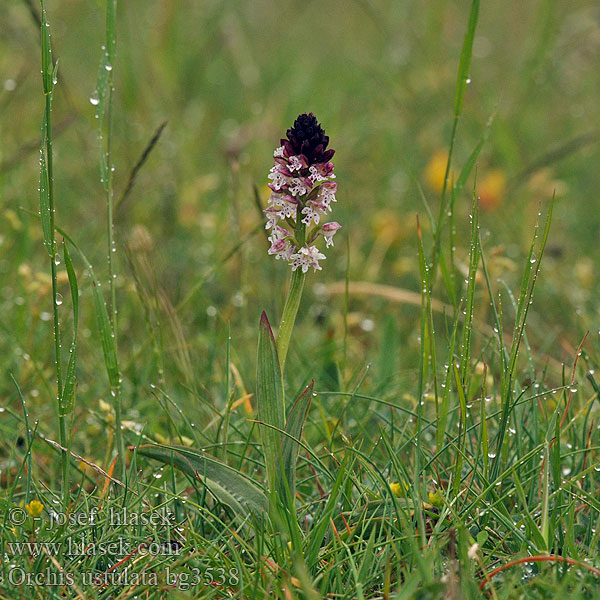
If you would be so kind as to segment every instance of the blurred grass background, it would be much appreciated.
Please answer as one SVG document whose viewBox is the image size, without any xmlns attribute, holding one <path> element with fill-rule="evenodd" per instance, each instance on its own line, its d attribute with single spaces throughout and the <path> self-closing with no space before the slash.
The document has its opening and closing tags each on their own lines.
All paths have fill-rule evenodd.
<svg viewBox="0 0 600 600">
<path fill-rule="evenodd" d="M 457 1 L 405 2 L 355 0 L 318 2 L 216 1 L 132 1 L 119 3 L 113 148 L 116 200 L 126 187 L 130 172 L 159 124 L 169 122 L 117 214 L 119 341 L 124 383 L 124 418 L 147 420 L 160 431 L 148 383 L 163 383 L 194 418 L 201 418 L 195 397 L 220 408 L 225 404 L 227 336 L 231 332 L 231 358 L 244 389 L 253 391 L 258 317 L 263 307 L 278 322 L 289 269 L 266 255 L 267 243 L 262 231 L 249 236 L 261 219 L 254 200 L 254 185 L 265 202 L 273 149 L 299 112 L 314 111 L 331 138 L 339 186 L 335 217 L 344 226 L 320 273 L 310 275 L 289 359 L 288 380 L 293 388 L 315 376 L 318 389 L 337 389 L 344 334 L 344 295 L 327 295 L 325 286 L 346 277 L 346 234 L 350 249 L 350 279 L 418 291 L 415 213 L 425 214 L 420 187 L 436 215 L 451 126 L 456 71 L 470 3 Z M 517 290 L 539 205 L 545 211 L 554 191 L 557 198 L 549 244 L 527 329 L 539 369 L 571 360 L 583 334 L 591 329 L 592 347 L 598 349 L 600 190 L 598 127 L 600 120 L 600 8 L 592 1 L 546 1 L 540 2 L 495 2 L 482 5 L 453 171 L 458 173 L 494 115 L 490 134 L 478 161 L 478 193 L 481 197 L 483 242 L 492 276 Z M 38 151 L 42 104 L 37 4 L 10 0 L 0 4 L 0 339 L 2 396 L 15 395 L 7 373 L 14 372 L 43 428 L 53 430 L 51 295 L 39 221 L 25 211 L 38 211 Z M 103 3 L 62 0 L 47 3 L 54 55 L 60 59 L 54 105 L 57 221 L 81 246 L 101 274 L 105 268 L 105 200 L 99 179 L 96 125 L 90 98 L 94 91 L 104 27 Z M 399 396 L 413 387 L 413 369 L 419 362 L 419 307 L 391 302 L 374 293 L 350 297 L 347 384 L 370 362 L 375 364 L 363 387 Z M 92 310 L 90 284 L 79 264 L 82 311 L 77 412 L 83 415 L 108 393 Z M 471 180 L 457 202 L 457 259 L 467 265 Z M 486 293 L 481 286 L 476 317 L 487 323 Z M 86 417 L 75 425 L 99 434 L 98 422 Z M 245 237 L 250 237 L 226 263 L 220 261 Z M 161 357 L 152 354 L 152 334 L 162 347 Z M 198 283 L 197 291 L 180 309 L 178 305 Z M 68 298 L 68 283 L 62 274 L 63 297 Z M 76 435 L 76 445 L 94 438 Z"/>
</svg>

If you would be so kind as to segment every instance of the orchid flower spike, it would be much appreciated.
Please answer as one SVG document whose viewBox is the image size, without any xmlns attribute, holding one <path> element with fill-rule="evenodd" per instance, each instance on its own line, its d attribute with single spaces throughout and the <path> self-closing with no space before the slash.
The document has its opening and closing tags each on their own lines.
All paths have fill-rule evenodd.
<svg viewBox="0 0 600 600">
<path fill-rule="evenodd" d="M 266 229 L 271 230 L 269 240 L 271 244 L 268 253 L 288 263 L 294 271 L 300 267 L 305 274 L 311 266 L 315 270 L 322 270 L 319 261 L 326 258 L 314 244 L 321 235 L 325 241 L 326 247 L 333 246 L 333 236 L 341 226 L 336 222 L 324 222 L 324 218 L 332 210 L 331 206 L 336 200 L 337 185 L 333 171 L 334 165 L 330 160 L 336 151 L 327 148 L 329 139 L 313 113 L 299 115 L 274 153 L 274 165 L 271 169 L 269 175 L 271 193 L 268 206 L 264 211 L 267 218 Z"/>
</svg>

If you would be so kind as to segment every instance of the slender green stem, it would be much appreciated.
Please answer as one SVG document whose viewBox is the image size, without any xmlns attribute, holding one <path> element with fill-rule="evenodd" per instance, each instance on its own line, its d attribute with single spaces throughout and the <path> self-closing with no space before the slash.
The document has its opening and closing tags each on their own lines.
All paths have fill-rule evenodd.
<svg viewBox="0 0 600 600">
<path fill-rule="evenodd" d="M 287 298 L 284 307 L 281 322 L 278 330 L 277 341 L 277 348 L 279 357 L 281 374 L 283 378 L 285 364 L 290 340 L 301 300 L 305 278 L 305 273 L 300 269 L 296 269 L 291 275 Z M 296 238 L 299 245 L 303 245 L 305 240 L 305 226 L 302 220 L 301 207 L 298 207 L 296 221 L 297 225 L 296 232 Z"/>
<path fill-rule="evenodd" d="M 277 337 L 277 345 L 282 375 L 283 376 L 284 369 L 290 340 L 302 296 L 305 278 L 305 273 L 300 269 L 296 269 L 291 275 L 289 288 Z"/>
</svg>

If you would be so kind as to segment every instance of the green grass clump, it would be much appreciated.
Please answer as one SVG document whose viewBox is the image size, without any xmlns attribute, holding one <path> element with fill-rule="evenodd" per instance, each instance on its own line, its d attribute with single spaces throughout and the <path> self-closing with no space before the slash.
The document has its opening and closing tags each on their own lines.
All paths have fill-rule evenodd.
<svg viewBox="0 0 600 600">
<path fill-rule="evenodd" d="M 598 268 L 598 130 L 597 15 L 591 2 L 554 1 L 536 3 L 384 2 L 179 3 L 109 1 L 100 3 L 5 3 L 0 6 L 0 195 L 0 394 L 0 597 L 7 598 L 545 598 L 600 598 Z M 333 141 L 339 190 L 336 217 L 344 226 L 319 273 L 290 286 L 288 268 L 266 255 L 262 210 L 273 149 L 295 114 L 314 110 Z"/>
</svg>

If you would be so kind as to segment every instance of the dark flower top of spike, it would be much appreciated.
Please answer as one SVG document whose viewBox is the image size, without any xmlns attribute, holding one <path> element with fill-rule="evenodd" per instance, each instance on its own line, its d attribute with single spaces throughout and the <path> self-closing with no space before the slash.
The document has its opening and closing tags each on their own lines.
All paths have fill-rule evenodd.
<svg viewBox="0 0 600 600">
<path fill-rule="evenodd" d="M 297 117 L 292 128 L 288 129 L 286 133 L 287 139 L 281 139 L 281 144 L 285 148 L 287 156 L 294 156 L 301 155 L 305 156 L 308 162 L 308 166 L 318 163 L 326 163 L 334 156 L 335 150 L 326 150 L 329 143 L 329 138 L 321 126 L 312 112 L 308 114 L 302 114 Z"/>
</svg>

